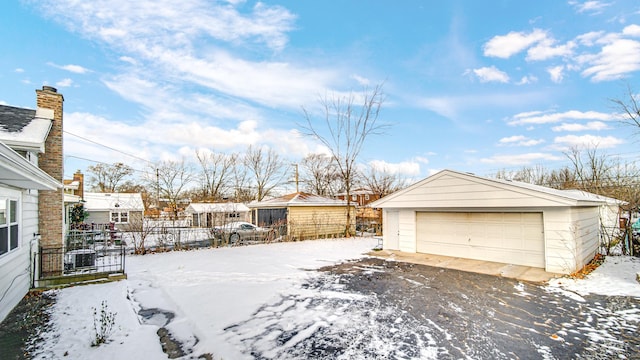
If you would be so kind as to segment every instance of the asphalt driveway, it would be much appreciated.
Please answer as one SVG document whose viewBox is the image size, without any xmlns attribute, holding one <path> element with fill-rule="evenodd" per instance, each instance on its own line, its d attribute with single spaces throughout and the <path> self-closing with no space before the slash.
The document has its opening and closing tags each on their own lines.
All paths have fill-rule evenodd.
<svg viewBox="0 0 640 360">
<path fill-rule="evenodd" d="M 537 284 L 499 277 L 374 258 L 322 268 L 322 274 L 289 295 L 283 295 L 281 301 L 261 307 L 251 319 L 226 328 L 230 335 L 239 338 L 252 358 L 369 358 L 406 359 L 427 358 L 448 359 L 561 359 L 570 358 L 603 359 L 640 358 L 640 299 L 629 297 L 584 296 L 556 290 Z M 302 312 L 307 320 L 300 320 Z"/>
</svg>

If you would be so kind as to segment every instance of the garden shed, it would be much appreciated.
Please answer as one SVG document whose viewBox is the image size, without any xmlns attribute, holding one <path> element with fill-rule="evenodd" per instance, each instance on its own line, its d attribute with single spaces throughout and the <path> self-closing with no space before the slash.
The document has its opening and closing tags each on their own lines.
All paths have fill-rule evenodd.
<svg viewBox="0 0 640 360">
<path fill-rule="evenodd" d="M 573 190 L 558 190 L 520 182 L 486 178 L 450 170 L 443 170 L 409 187 L 376 201 L 371 206 L 383 209 L 383 248 L 406 252 L 432 254 L 489 261 L 542 268 L 549 272 L 568 274 L 580 269 L 594 257 L 599 246 L 602 228 L 601 213 L 604 207 L 610 209 L 613 199 Z"/>
<path fill-rule="evenodd" d="M 231 222 L 240 221 L 250 221 L 249 209 L 245 204 L 228 202 L 226 203 L 191 203 L 184 211 L 191 216 L 191 222 L 192 226 L 210 228 L 208 227 L 220 226 Z"/>
<path fill-rule="evenodd" d="M 323 237 L 344 236 L 347 222 L 347 201 L 334 199 L 302 192 L 290 194 L 267 200 L 253 202 L 248 205 L 251 210 L 252 222 L 258 226 L 269 227 L 280 227 L 280 235 L 287 235 L 291 238 L 297 240 Z M 355 232 L 355 203 L 348 208 L 351 213 L 350 223 L 350 231 Z"/>
</svg>

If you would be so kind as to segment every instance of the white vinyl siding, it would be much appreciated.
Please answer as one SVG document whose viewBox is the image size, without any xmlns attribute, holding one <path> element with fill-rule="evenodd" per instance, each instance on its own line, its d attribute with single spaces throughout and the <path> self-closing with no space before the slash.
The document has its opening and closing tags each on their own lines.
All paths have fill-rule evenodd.
<svg viewBox="0 0 640 360">
<path fill-rule="evenodd" d="M 4 319 L 8 313 L 22 298 L 29 290 L 31 283 L 30 269 L 33 255 L 29 252 L 36 252 L 38 243 L 34 241 L 31 247 L 31 241 L 35 240 L 34 236 L 38 231 L 37 201 L 37 191 L 32 192 L 36 195 L 31 195 L 28 189 L 22 192 L 0 187 L 0 196 L 17 200 L 17 215 L 19 226 L 19 230 L 18 245 L 16 249 L 0 257 L 0 294 L 4 294 L 0 302 L 0 322 Z"/>
<path fill-rule="evenodd" d="M 543 222 L 541 213 L 441 212 L 418 212 L 417 217 L 417 252 L 498 262 L 545 268 Z"/>
</svg>

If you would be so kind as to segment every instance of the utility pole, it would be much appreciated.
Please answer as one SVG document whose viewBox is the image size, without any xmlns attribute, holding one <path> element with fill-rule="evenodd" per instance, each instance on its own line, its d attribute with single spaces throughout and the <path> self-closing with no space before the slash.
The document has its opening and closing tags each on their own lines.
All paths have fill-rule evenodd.
<svg viewBox="0 0 640 360">
<path fill-rule="evenodd" d="M 299 182 L 298 169 L 298 165 L 297 163 L 292 165 L 296 166 L 295 167 L 295 177 L 296 193 L 300 192 L 299 191 Z"/>
</svg>

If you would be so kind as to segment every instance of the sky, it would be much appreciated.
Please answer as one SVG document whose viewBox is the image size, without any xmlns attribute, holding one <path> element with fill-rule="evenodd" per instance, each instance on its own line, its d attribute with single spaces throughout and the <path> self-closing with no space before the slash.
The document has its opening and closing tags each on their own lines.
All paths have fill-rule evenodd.
<svg viewBox="0 0 640 360">
<path fill-rule="evenodd" d="M 35 90 L 49 84 L 64 95 L 64 135 L 65 179 L 93 164 L 123 162 L 140 171 L 161 160 L 194 159 L 195 151 L 242 152 L 250 145 L 270 147 L 294 164 L 310 153 L 327 152 L 318 142 L 301 134 L 305 108 L 316 122 L 322 115 L 320 99 L 359 95 L 381 84 L 385 99 L 377 122 L 387 129 L 366 139 L 358 162 L 418 180 L 445 168 L 489 177 L 499 171 L 539 166 L 551 169 L 570 164 L 565 153 L 573 148 L 597 148 L 600 153 L 621 158 L 632 163 L 639 159 L 636 128 L 620 125 L 621 114 L 610 99 L 625 100 L 640 87 L 640 3 L 634 0 L 543 0 L 534 2 L 474 0 L 435 1 L 407 0 L 299 1 L 117 0 L 28 0 L 3 2 L 0 6 L 0 35 L 4 40 L 0 63 L 0 104 L 35 109 Z"/>
<path fill-rule="evenodd" d="M 195 358 L 204 353 L 212 353 L 215 359 L 250 359 L 317 358 L 319 353 L 303 355 L 295 352 L 311 336 L 325 336 L 345 352 L 339 358 L 359 359 L 374 358 L 418 358 L 402 352 L 419 350 L 421 359 L 439 359 L 445 342 L 462 343 L 469 335 L 455 333 L 455 328 L 445 325 L 448 316 L 467 320 L 460 303 L 489 305 L 470 293 L 452 298 L 452 303 L 441 307 L 446 319 L 421 317 L 406 311 L 407 304 L 388 303 L 389 299 L 372 293 L 353 291 L 336 277 L 309 270 L 364 257 L 376 243 L 375 238 L 352 238 L 279 243 L 162 253 L 126 258 L 128 279 L 111 283 L 72 287 L 56 290 L 56 304 L 49 309 L 51 323 L 31 354 L 34 359 L 114 359 L 126 354 L 130 358 L 164 358 L 156 332 L 163 325 L 190 355 L 181 358 Z M 640 310 L 619 300 L 586 302 L 588 294 L 640 297 L 640 284 L 634 279 L 640 268 L 638 258 L 627 256 L 608 256 L 603 264 L 583 279 L 557 278 L 543 286 L 548 304 L 570 304 L 578 316 L 562 323 L 550 319 L 544 323 L 525 323 L 522 329 L 542 360 L 562 357 L 539 341 L 537 335 L 570 345 L 580 342 L 580 337 L 587 337 L 595 354 L 606 354 L 620 346 L 620 328 L 632 333 L 640 321 Z M 100 311 L 103 301 L 107 313 L 114 313 L 115 323 L 106 345 L 90 346 L 95 335 L 93 309 Z M 459 348 L 460 352 L 470 358 L 485 348 L 494 346 L 502 334 L 495 331 L 480 333 L 472 329 L 475 341 Z M 511 295 L 502 295 L 496 288 L 493 295 L 507 299 L 525 298 L 540 296 L 534 283 L 516 282 Z M 435 278 L 407 275 L 405 279 L 416 288 L 432 288 Z M 350 271 L 360 271 L 371 276 L 386 272 L 385 268 L 358 263 Z M 493 351 L 507 358 L 506 349 L 498 348 Z M 320 342 L 317 351 L 331 350 Z M 154 316 L 141 316 L 148 310 L 155 312 Z M 539 312 L 532 304 L 533 314 Z"/>
</svg>

